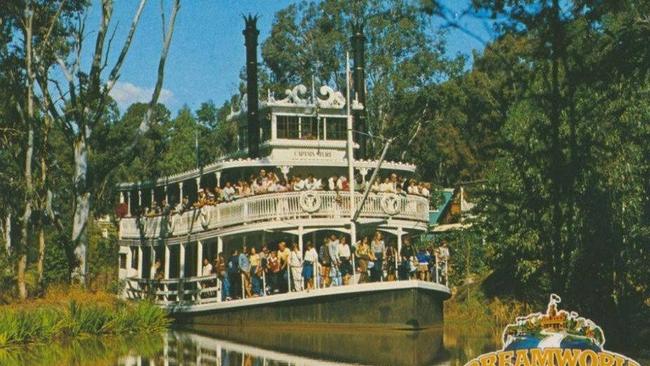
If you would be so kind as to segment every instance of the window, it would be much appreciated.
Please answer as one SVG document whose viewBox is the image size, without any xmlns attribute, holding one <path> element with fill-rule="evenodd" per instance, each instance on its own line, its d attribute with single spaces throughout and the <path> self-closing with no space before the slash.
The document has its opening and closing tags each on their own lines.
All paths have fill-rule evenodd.
<svg viewBox="0 0 650 366">
<path fill-rule="evenodd" d="M 131 253 L 131 268 L 136 269 L 138 266 L 138 258 L 139 252 L 137 248 L 132 247 L 131 249 L 130 247 Z"/>
<path fill-rule="evenodd" d="M 126 269 L 127 267 L 127 255 L 124 253 L 120 253 L 119 256 L 119 268 L 122 269 Z"/>
<path fill-rule="evenodd" d="M 347 122 L 345 118 L 338 118 L 328 117 L 326 121 L 326 133 L 327 131 L 326 140 L 345 140 L 347 136 Z"/>
<path fill-rule="evenodd" d="M 292 116 L 285 116 L 277 115 L 277 138 L 291 139 L 295 139 L 299 138 L 298 117 Z"/>
<path fill-rule="evenodd" d="M 301 139 L 306 140 L 314 140 L 318 139 L 318 132 L 317 119 L 313 117 L 301 117 Z"/>
</svg>

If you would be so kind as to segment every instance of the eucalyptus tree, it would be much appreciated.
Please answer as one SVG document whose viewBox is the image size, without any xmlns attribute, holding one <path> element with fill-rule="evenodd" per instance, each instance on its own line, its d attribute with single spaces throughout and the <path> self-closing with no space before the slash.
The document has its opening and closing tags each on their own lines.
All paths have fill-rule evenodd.
<svg viewBox="0 0 650 366">
<path fill-rule="evenodd" d="M 1 6 L 0 19 L 4 38 L 6 38 L 0 58 L 3 74 L 3 79 L 9 83 L 4 91 L 7 95 L 3 106 L 4 117 L 14 119 L 15 135 L 9 144 L 14 144 L 7 151 L 16 151 L 16 158 L 22 160 L 17 174 L 9 177 L 8 181 L 19 187 L 16 195 L 11 195 L 11 190 L 7 191 L 5 198 L 14 202 L 5 206 L 12 207 L 14 212 L 9 212 L 7 218 L 15 213 L 20 222 L 20 230 L 16 232 L 18 240 L 13 241 L 17 263 L 16 273 L 19 297 L 24 298 L 28 295 L 25 284 L 25 271 L 27 267 L 27 250 L 31 237 L 31 229 L 33 225 L 38 226 L 39 236 L 39 258 L 38 263 L 39 277 L 42 277 L 42 263 L 45 244 L 43 219 L 46 214 L 49 191 L 47 184 L 48 174 L 47 170 L 48 138 L 51 126 L 50 120 L 38 112 L 43 104 L 37 86 L 38 69 L 49 67 L 53 62 L 52 52 L 66 52 L 68 46 L 62 40 L 70 33 L 69 20 L 84 6 L 85 2 L 79 1 L 58 2 L 13 0 L 4 2 Z M 22 197 L 22 204 L 16 205 L 14 197 Z M 9 241 L 13 235 L 6 235 Z M 6 166 L 14 165 L 14 160 Z"/>
<path fill-rule="evenodd" d="M 648 76 L 648 50 L 639 43 L 650 35 L 647 18 L 648 4 L 608 1 L 541 1 L 532 6 L 526 1 L 473 1 L 477 10 L 494 14 L 498 21 L 499 37 L 489 48 L 510 50 L 494 57 L 479 59 L 475 67 L 503 88 L 509 102 L 496 109 L 501 112 L 492 168 L 486 171 L 487 183 L 481 197 L 478 217 L 492 254 L 490 260 L 494 270 L 492 277 L 501 293 L 542 302 L 551 291 L 558 293 L 578 311 L 589 314 L 611 335 L 613 349 L 638 351 L 648 340 L 643 331 L 648 327 L 649 274 L 647 268 L 650 243 L 650 168 L 649 127 L 650 105 L 647 100 L 650 83 Z M 628 333 L 635 335 L 630 339 L 621 335 Z M 500 98 L 495 88 L 490 93 Z"/>
<path fill-rule="evenodd" d="M 45 65 L 36 71 L 45 110 L 56 126 L 63 131 L 72 149 L 74 162 L 73 183 L 72 189 L 74 198 L 71 239 L 75 246 L 76 267 L 73 276 L 84 284 L 87 271 L 86 253 L 88 237 L 87 233 L 93 199 L 98 189 L 92 185 L 95 172 L 90 159 L 93 147 L 92 140 L 93 134 L 105 117 L 111 100 L 110 91 L 118 80 L 145 5 L 147 0 L 142 0 L 138 3 L 125 40 L 116 59 L 111 66 L 108 55 L 115 35 L 109 29 L 113 15 L 113 0 L 102 0 L 100 22 L 96 31 L 94 46 L 91 50 L 92 58 L 88 70 L 84 70 L 80 59 L 84 51 L 86 32 L 86 14 L 88 7 L 76 19 L 76 25 L 64 41 L 70 45 L 70 52 L 54 52 L 53 57 L 65 81 L 61 83 L 54 77 L 52 68 Z M 162 88 L 165 63 L 172 37 L 177 13 L 180 7 L 180 0 L 174 0 L 167 25 L 163 19 L 163 42 L 155 87 L 148 109 L 140 123 L 139 134 L 146 131 Z M 59 21 L 55 17 L 52 22 Z"/>
</svg>

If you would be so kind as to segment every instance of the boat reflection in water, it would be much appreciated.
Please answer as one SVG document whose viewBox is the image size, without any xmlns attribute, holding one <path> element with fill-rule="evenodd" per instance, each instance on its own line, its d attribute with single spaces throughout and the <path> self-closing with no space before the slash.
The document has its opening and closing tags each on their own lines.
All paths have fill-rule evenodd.
<svg viewBox="0 0 650 366">
<path fill-rule="evenodd" d="M 127 355 L 120 359 L 119 365 L 130 366 L 159 365 L 286 365 L 337 365 L 354 364 L 377 365 L 449 365 L 449 358 L 442 345 L 442 328 L 416 332 L 388 332 L 312 331 L 304 332 L 295 330 L 273 329 L 246 329 L 238 328 L 226 329 L 222 328 L 209 333 L 204 328 L 201 334 L 182 331 L 170 331 L 164 338 L 164 345 L 159 354 L 148 357 Z M 244 340 L 254 340 L 254 345 Z"/>
</svg>

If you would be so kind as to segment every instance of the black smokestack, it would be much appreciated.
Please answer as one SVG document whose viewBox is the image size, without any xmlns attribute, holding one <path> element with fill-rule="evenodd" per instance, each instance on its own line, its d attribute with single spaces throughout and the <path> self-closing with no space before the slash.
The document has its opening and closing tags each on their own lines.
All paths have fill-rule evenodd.
<svg viewBox="0 0 650 366">
<path fill-rule="evenodd" d="M 259 33 L 257 29 L 256 24 L 258 17 L 252 15 L 244 16 L 245 24 L 245 28 L 242 34 L 245 36 L 246 56 L 247 88 L 247 104 L 248 110 L 247 115 L 248 127 L 247 125 L 248 135 L 248 154 L 250 158 L 255 158 L 259 157 L 259 145 L 260 135 L 258 107 L 258 102 L 259 98 L 258 94 L 257 61 L 257 40 Z"/>
<path fill-rule="evenodd" d="M 354 67 L 353 72 L 353 81 L 354 99 L 356 99 L 364 106 L 364 110 L 354 112 L 355 130 L 366 133 L 366 115 L 365 111 L 366 105 L 365 80 L 365 51 L 364 47 L 365 41 L 365 37 L 363 31 L 363 24 L 360 22 L 353 22 L 352 27 L 353 34 L 350 38 L 353 54 Z M 357 134 L 357 141 L 359 144 L 359 150 L 358 152 L 359 158 L 366 158 L 366 136 L 361 134 Z"/>
</svg>

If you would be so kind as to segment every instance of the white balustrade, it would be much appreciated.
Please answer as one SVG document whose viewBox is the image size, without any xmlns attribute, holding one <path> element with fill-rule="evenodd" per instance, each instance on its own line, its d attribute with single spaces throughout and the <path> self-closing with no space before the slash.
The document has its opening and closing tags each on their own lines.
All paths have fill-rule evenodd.
<svg viewBox="0 0 650 366">
<path fill-rule="evenodd" d="M 193 209 L 183 213 L 169 216 L 142 217 L 138 218 L 128 217 L 120 220 L 120 233 L 122 238 L 156 238 L 162 236 L 177 236 L 236 225 L 275 220 L 305 218 L 344 218 L 349 216 L 350 198 L 349 192 L 313 191 L 313 200 L 307 203 L 303 202 L 305 191 L 297 191 L 257 195 L 246 197 L 230 202 Z M 428 222 L 429 204 L 428 198 L 411 195 L 378 194 L 369 194 L 359 217 L 366 218 L 385 218 L 390 216 L 399 219 L 423 222 Z M 355 193 L 355 207 L 361 206 L 362 193 Z"/>
</svg>

